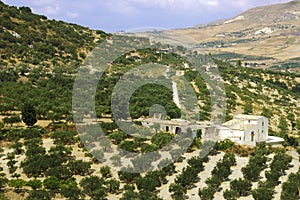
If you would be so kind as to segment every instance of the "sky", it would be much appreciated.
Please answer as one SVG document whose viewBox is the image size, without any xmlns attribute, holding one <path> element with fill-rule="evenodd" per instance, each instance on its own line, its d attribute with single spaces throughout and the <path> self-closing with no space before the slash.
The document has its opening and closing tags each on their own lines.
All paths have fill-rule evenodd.
<svg viewBox="0 0 300 200">
<path fill-rule="evenodd" d="M 170 29 L 190 27 L 201 24 L 221 19 L 228 19 L 236 16 L 242 12 L 254 7 L 279 3 L 284 3 L 291 0 L 2 0 L 5 4 L 17 6 L 27 6 L 31 8 L 34 13 L 44 15 L 51 19 L 55 19 L 78 24 L 97 30 L 103 30 L 111 33 L 121 31 L 129 31 L 140 30 L 149 28 L 156 29 Z"/>
</svg>

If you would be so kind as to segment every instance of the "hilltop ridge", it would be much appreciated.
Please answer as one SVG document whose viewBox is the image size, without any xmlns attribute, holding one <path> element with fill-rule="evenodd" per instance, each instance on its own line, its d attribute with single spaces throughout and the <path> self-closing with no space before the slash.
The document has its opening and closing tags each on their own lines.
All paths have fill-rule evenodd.
<svg viewBox="0 0 300 200">
<path fill-rule="evenodd" d="M 24 65 L 31 67 L 41 65 L 48 68 L 55 66 L 61 65 L 73 67 L 78 67 L 85 57 L 97 44 L 102 39 L 109 35 L 100 30 L 94 30 L 78 25 L 61 21 L 49 20 L 46 16 L 34 14 L 29 7 L 21 7 L 9 6 L 0 1 L 0 50 L 1 56 L 0 61 L 0 65 L 5 66 L 13 66 Z"/>
<path fill-rule="evenodd" d="M 300 57 L 300 42 L 299 38 L 300 34 L 300 1 L 292 1 L 287 3 L 264 6 L 250 9 L 242 13 L 231 19 L 221 20 L 211 23 L 190 28 L 165 31 L 164 33 L 168 35 L 173 35 L 175 38 L 182 35 L 195 41 L 198 51 L 214 54 L 220 58 L 230 60 L 235 60 L 240 59 L 245 66 L 250 66 L 273 69 L 286 70 L 296 72 L 300 71 L 299 63 Z"/>
</svg>

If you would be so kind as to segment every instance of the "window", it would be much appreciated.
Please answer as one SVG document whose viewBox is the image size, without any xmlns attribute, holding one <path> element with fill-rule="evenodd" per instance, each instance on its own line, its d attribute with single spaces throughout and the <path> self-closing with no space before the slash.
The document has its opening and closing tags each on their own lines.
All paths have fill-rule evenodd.
<svg viewBox="0 0 300 200">
<path fill-rule="evenodd" d="M 166 132 L 169 132 L 169 126 L 166 126 Z"/>
<path fill-rule="evenodd" d="M 262 122 L 262 126 L 264 126 L 264 122 Z"/>
</svg>

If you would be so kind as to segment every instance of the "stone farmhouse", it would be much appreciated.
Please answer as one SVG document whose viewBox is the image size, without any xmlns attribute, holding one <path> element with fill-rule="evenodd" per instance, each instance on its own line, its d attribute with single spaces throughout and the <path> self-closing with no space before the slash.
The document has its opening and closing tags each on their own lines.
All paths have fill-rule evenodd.
<svg viewBox="0 0 300 200">
<path fill-rule="evenodd" d="M 176 134 L 180 134 L 182 131 L 186 131 L 189 127 L 194 134 L 199 128 L 202 132 L 202 138 L 205 140 L 224 141 L 222 140 L 229 139 L 238 144 L 254 146 L 260 142 L 264 142 L 272 144 L 278 144 L 284 141 L 282 138 L 271 136 L 268 135 L 268 119 L 262 116 L 246 115 L 241 114 L 236 116 L 231 120 L 224 123 L 220 125 L 215 125 L 208 122 L 196 122 L 192 123 L 186 120 L 182 119 L 178 119 L 164 120 L 159 117 L 161 116 L 156 114 L 153 118 L 144 119 L 140 120 L 144 127 L 152 128 L 156 127 L 156 129 Z"/>
</svg>

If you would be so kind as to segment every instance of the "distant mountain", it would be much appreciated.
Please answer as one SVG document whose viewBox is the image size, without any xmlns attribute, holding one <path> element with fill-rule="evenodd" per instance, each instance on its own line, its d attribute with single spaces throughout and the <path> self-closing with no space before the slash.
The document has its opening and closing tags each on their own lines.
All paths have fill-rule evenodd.
<svg viewBox="0 0 300 200">
<path fill-rule="evenodd" d="M 9 66 L 15 66 L 24 65 L 30 67 L 39 65 L 40 66 L 49 67 L 62 65 L 75 67 L 80 65 L 80 64 L 87 54 L 87 53 L 91 51 L 99 41 L 108 35 L 102 31 L 96 31 L 74 24 L 67 23 L 62 21 L 50 20 L 46 17 L 42 15 L 33 14 L 30 8 L 26 7 L 22 7 L 18 8 L 14 6 L 9 6 L 0 1 L 0 67 Z"/>
<path fill-rule="evenodd" d="M 299 0 L 295 0 L 284 4 L 277 4 L 273 5 L 254 8 L 247 11 L 241 14 L 241 16 L 244 16 L 246 21 L 252 23 L 257 23 L 269 25 L 271 23 L 289 22 L 294 23 L 299 20 L 300 20 L 300 2 Z"/>
<path fill-rule="evenodd" d="M 216 56 L 229 60 L 233 60 L 240 59 L 244 65 L 275 69 L 277 68 L 296 72 L 300 72 L 299 62 L 300 58 L 300 1 L 292 1 L 288 3 L 272 5 L 254 8 L 242 13 L 234 18 L 229 20 L 219 21 L 186 29 L 180 29 L 168 31 L 164 33 L 178 38 L 183 36 L 189 40 L 194 41 L 198 50 L 209 52 Z"/>
</svg>

